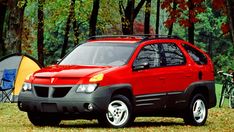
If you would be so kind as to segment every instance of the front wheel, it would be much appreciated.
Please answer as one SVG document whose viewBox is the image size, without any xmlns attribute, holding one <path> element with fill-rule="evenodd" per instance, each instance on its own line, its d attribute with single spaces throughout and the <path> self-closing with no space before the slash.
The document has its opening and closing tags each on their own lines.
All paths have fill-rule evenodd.
<svg viewBox="0 0 234 132">
<path fill-rule="evenodd" d="M 130 102 L 128 98 L 122 95 L 117 95 L 112 98 L 111 101 L 108 106 L 108 112 L 102 115 L 98 120 L 99 124 L 104 125 L 109 127 L 113 127 L 117 128 L 124 127 L 128 125 L 129 125 L 132 120 L 132 107 Z"/>
<path fill-rule="evenodd" d="M 207 117 L 208 113 L 206 100 L 202 94 L 195 94 L 197 95 L 193 96 L 187 109 L 186 112 L 184 119 L 185 123 L 191 125 L 200 126 L 205 124 Z"/>
<path fill-rule="evenodd" d="M 232 88 L 231 92 L 230 90 L 229 99 L 229 106 L 230 108 L 234 108 L 234 88 Z"/>
<path fill-rule="evenodd" d="M 36 113 L 28 112 L 28 117 L 31 123 L 36 126 L 58 126 L 61 121 L 62 120 L 54 115 L 41 113 Z"/>
</svg>

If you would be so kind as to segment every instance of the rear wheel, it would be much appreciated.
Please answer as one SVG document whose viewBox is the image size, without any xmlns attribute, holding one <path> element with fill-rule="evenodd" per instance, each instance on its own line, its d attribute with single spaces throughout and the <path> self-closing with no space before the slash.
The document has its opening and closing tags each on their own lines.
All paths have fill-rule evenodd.
<svg viewBox="0 0 234 132">
<path fill-rule="evenodd" d="M 185 123 L 191 125 L 200 126 L 205 124 L 207 117 L 208 112 L 207 109 L 207 105 L 206 100 L 202 94 L 196 94 L 191 100 L 189 105 L 186 111 L 186 113 L 184 119 Z"/>
<path fill-rule="evenodd" d="M 102 115 L 98 120 L 99 124 L 104 125 L 109 127 L 113 127 L 117 128 L 124 127 L 130 124 L 132 120 L 132 107 L 130 102 L 128 98 L 122 95 L 115 95 L 111 100 L 111 101 L 108 106 L 108 112 Z"/>
<path fill-rule="evenodd" d="M 230 90 L 229 99 L 229 106 L 230 108 L 234 108 L 234 88 L 232 88 L 231 92 Z"/>
<path fill-rule="evenodd" d="M 222 88 L 220 100 L 219 105 L 220 109 L 222 107 L 224 102 L 226 91 L 226 87 L 224 85 Z"/>
<path fill-rule="evenodd" d="M 62 120 L 54 115 L 47 114 L 41 113 L 36 113 L 28 112 L 28 117 L 31 123 L 36 126 L 55 126 L 59 125 L 59 124 L 61 121 Z"/>
</svg>

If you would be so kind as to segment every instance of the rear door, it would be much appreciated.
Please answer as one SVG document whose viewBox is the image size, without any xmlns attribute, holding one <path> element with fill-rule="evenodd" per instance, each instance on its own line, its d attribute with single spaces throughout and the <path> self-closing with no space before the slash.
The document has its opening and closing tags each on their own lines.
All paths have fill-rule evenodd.
<svg viewBox="0 0 234 132">
<path fill-rule="evenodd" d="M 191 64 L 186 59 L 184 55 L 178 46 L 174 43 L 164 43 L 160 45 L 161 55 L 161 57 L 163 61 L 164 62 L 162 66 L 164 67 L 165 73 L 164 71 L 165 81 L 165 87 L 168 94 L 176 92 L 176 93 L 181 92 L 183 92 L 193 80 L 192 79 L 192 72 L 191 74 L 192 69 Z"/>
<path fill-rule="evenodd" d="M 165 86 L 165 90 L 167 94 L 167 100 L 166 107 L 171 109 L 171 107 L 176 108 L 180 108 L 180 104 L 182 107 L 185 102 L 184 96 L 183 94 L 186 88 L 193 82 L 192 73 L 193 68 L 189 61 L 188 61 L 183 53 L 176 43 L 162 43 L 160 46 L 161 56 L 162 61 L 163 59 L 163 63 L 162 65 L 164 68 Z"/>
</svg>

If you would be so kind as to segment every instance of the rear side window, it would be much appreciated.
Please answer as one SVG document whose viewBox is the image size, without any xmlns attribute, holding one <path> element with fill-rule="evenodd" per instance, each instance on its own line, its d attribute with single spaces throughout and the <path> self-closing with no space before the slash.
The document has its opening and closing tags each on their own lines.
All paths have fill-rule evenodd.
<svg viewBox="0 0 234 132">
<path fill-rule="evenodd" d="M 207 64 L 207 59 L 205 55 L 203 53 L 196 49 L 186 44 L 183 44 L 183 46 L 193 60 L 194 61 L 199 65 L 202 65 Z"/>
<path fill-rule="evenodd" d="M 176 66 L 185 64 L 185 58 L 183 54 L 177 45 L 172 43 L 161 43 L 157 44 L 154 44 L 148 45 L 142 48 L 136 59 L 134 63 L 134 65 L 138 63 L 147 62 L 149 63 L 149 67 L 152 68 L 157 67 L 172 66 Z"/>
<path fill-rule="evenodd" d="M 186 60 L 185 62 L 185 58 L 183 54 L 177 45 L 172 43 L 167 43 L 169 44 L 160 44 L 161 51 L 161 55 L 162 61 L 164 66 L 174 66 L 181 65 L 185 64 Z"/>
</svg>

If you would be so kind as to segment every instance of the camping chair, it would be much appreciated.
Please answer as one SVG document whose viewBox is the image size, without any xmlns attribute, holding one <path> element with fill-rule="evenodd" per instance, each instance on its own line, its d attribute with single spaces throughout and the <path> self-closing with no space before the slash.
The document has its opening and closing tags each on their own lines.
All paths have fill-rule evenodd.
<svg viewBox="0 0 234 132">
<path fill-rule="evenodd" d="M 16 73 L 16 69 L 4 69 L 3 73 L 3 77 L 1 81 L 0 90 L 1 92 L 2 90 L 2 96 L 1 103 L 2 101 L 4 102 L 8 100 L 11 102 L 10 97 L 11 94 L 13 90 L 14 86 L 15 79 Z"/>
</svg>

